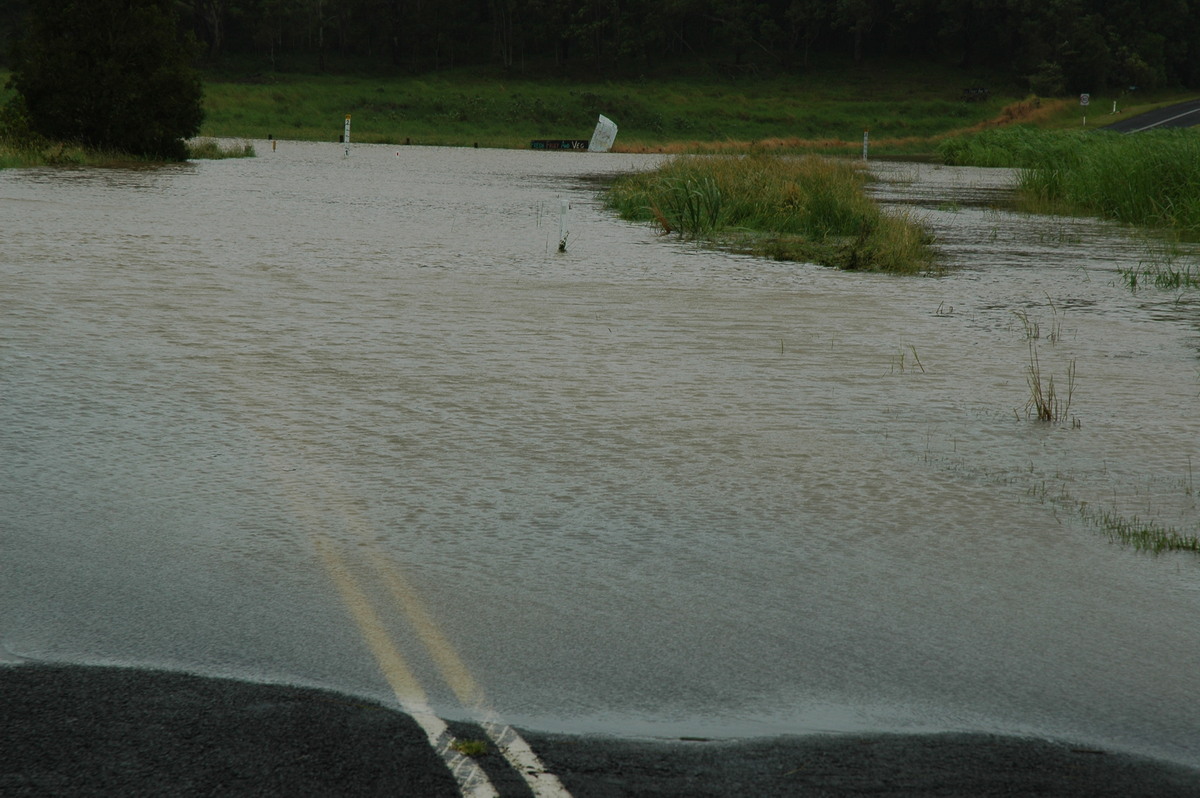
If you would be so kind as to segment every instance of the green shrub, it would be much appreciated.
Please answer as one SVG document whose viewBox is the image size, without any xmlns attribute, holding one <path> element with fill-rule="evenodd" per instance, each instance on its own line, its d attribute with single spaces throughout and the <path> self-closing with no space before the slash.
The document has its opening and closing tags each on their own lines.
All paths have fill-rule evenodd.
<svg viewBox="0 0 1200 798">
<path fill-rule="evenodd" d="M 48 139 L 74 143 L 97 149 L 120 149 L 131 153 L 178 160 L 187 156 L 183 140 L 198 133 L 203 116 L 202 89 L 198 74 L 191 68 L 192 46 L 178 37 L 174 4 L 169 0 L 94 0 L 84 3 L 55 0 L 30 0 L 31 23 L 17 47 L 12 86 L 23 100 L 28 127 Z"/>
</svg>

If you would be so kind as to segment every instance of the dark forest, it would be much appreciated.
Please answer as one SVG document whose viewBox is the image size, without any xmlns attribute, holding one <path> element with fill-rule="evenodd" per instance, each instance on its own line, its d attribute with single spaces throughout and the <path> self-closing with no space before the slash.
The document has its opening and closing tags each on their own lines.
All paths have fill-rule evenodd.
<svg viewBox="0 0 1200 798">
<path fill-rule="evenodd" d="M 710 0 L 281 0 L 182 0 L 175 4 L 181 25 L 195 36 L 207 65 L 248 58 L 270 70 L 298 61 L 326 70 L 349 61 L 411 72 L 486 65 L 533 77 L 545 71 L 617 79 L 652 74 L 665 68 L 695 67 L 732 77 L 777 74 L 810 69 L 830 58 L 852 62 L 923 61 L 1010 76 L 1015 84 L 1043 95 L 1132 87 L 1200 87 L 1200 0 Z M 21 34 L 24 0 L 0 0 L 0 30 L 5 44 Z"/>
</svg>

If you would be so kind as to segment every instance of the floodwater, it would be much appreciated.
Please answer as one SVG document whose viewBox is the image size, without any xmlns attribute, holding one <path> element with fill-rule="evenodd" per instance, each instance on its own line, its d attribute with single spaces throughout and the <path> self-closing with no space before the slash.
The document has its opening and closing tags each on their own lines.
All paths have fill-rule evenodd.
<svg viewBox="0 0 1200 798">
<path fill-rule="evenodd" d="M 259 157 L 154 169 L 0 170 L 0 658 L 144 665 L 326 687 L 391 701 L 399 668 L 376 660 L 388 639 L 440 714 L 467 718 L 487 705 L 516 726 L 639 736 L 743 736 L 865 730 L 988 730 L 1059 738 L 1200 764 L 1200 557 L 1143 553 L 1112 542 L 1093 520 L 1103 514 L 1197 533 L 1200 447 L 1200 304 L 1197 293 L 1127 288 L 1119 272 L 1145 262 L 1196 263 L 1116 225 L 1007 211 L 1009 172 L 877 163 L 879 198 L 931 225 L 949 272 L 941 277 L 891 278 L 712 252 L 618 220 L 602 208 L 594 176 L 648 167 L 654 156 L 354 146 L 258 142 Z M 1045 424 L 1028 415 L 1030 357 L 1065 399 L 1061 423 Z M 567 249 L 556 251 L 564 199 Z"/>
</svg>

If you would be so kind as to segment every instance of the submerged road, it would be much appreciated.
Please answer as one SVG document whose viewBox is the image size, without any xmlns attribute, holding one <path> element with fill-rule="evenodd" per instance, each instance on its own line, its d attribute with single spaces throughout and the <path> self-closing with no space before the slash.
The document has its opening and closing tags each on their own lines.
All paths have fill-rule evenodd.
<svg viewBox="0 0 1200 798">
<path fill-rule="evenodd" d="M 816 735 L 733 742 L 710 740 L 640 741 L 587 736 L 522 734 L 554 776 L 526 771 L 492 739 L 470 762 L 482 775 L 468 786 L 431 746 L 425 721 L 353 696 L 307 688 L 257 684 L 174 673 L 115 668 L 19 664 L 0 667 L 0 795 L 345 796 L 390 795 L 423 796 L 495 795 L 652 796 L 1010 796 L 1015 795 L 1183 798 L 1200 795 L 1200 770 L 1053 741 L 973 734 L 909 735 Z M 485 742 L 489 732 L 477 724 L 451 723 L 447 727 L 457 739 Z"/>
<path fill-rule="evenodd" d="M 1189 127 L 1200 125 L 1200 99 L 1197 99 L 1157 109 L 1107 125 L 1101 128 L 1123 133 L 1133 133 L 1152 129 L 1182 127 Z"/>
<path fill-rule="evenodd" d="M 938 221 L 939 246 L 963 271 L 935 284 L 844 274 L 698 250 L 613 221 L 598 205 L 590 176 L 648 165 L 643 156 L 586 161 L 534 152 L 339 147 L 290 142 L 268 157 L 149 170 L 4 170 L 0 211 L 16 219 L 1 251 L 0 551 L 0 795 L 154 795 L 1200 795 L 1199 676 L 1196 618 L 1195 560 L 1146 556 L 1110 545 L 1063 507 L 1077 502 L 1140 513 L 1151 496 L 1166 523 L 1192 525 L 1196 385 L 1190 319 L 1175 297 L 1131 297 L 1115 275 L 1146 257 L 1142 243 L 1089 221 L 1017 216 L 996 209 L 985 172 L 906 165 L 884 189 Z M 1070 340 L 1043 362 L 1088 364 L 1084 434 L 1035 430 L 1020 416 L 1030 344 L 1012 310 L 1057 332 L 1065 307 Z M 577 234 L 561 258 L 544 212 L 566 195 Z"/>
</svg>

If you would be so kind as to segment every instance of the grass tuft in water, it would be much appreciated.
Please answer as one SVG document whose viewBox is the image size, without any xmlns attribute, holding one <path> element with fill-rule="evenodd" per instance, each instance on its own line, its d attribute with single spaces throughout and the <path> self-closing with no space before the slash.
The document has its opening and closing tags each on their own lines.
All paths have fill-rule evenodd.
<svg viewBox="0 0 1200 798">
<path fill-rule="evenodd" d="M 1154 521 L 1143 521 L 1136 516 L 1129 518 L 1107 511 L 1084 516 L 1109 535 L 1110 539 L 1133 547 L 1138 550 L 1159 553 L 1170 551 L 1186 551 L 1200 554 L 1200 537 L 1183 533 L 1174 527 L 1165 526 Z"/>
<path fill-rule="evenodd" d="M 1200 272 L 1190 263 L 1179 263 L 1186 255 L 1178 241 L 1166 239 L 1150 242 L 1146 256 L 1141 259 L 1136 267 L 1119 268 L 1118 272 L 1124 284 L 1132 291 L 1150 287 L 1166 290 L 1200 289 Z"/>
<path fill-rule="evenodd" d="M 928 232 L 909 217 L 886 215 L 863 191 L 869 175 L 856 163 L 816 157 L 791 157 L 761 154 L 742 156 L 674 157 L 655 170 L 618 177 L 608 192 L 606 203 L 627 220 L 649 222 L 663 233 L 700 240 L 735 251 L 783 260 L 810 262 L 847 269 L 917 274 L 930 268 L 933 261 Z"/>
<path fill-rule="evenodd" d="M 187 142 L 188 159 L 198 159 L 213 160 L 233 158 L 256 157 L 256 152 L 253 144 L 244 141 L 237 143 L 224 144 L 212 138 L 202 138 Z"/>
<path fill-rule="evenodd" d="M 1150 286 L 1165 290 L 1200 289 L 1200 272 L 1194 271 L 1191 266 L 1181 268 L 1160 264 L 1143 265 L 1118 271 L 1128 289 L 1135 291 L 1141 288 Z"/>
<path fill-rule="evenodd" d="M 1027 381 L 1030 391 L 1030 397 L 1026 406 L 1026 412 L 1030 415 L 1036 414 L 1037 420 L 1049 423 L 1061 422 L 1068 418 L 1075 387 L 1075 361 L 1069 364 L 1067 374 L 1067 389 L 1065 397 L 1059 394 L 1052 375 L 1044 382 L 1036 347 L 1031 339 L 1029 347 L 1030 361 L 1027 370 Z M 1072 426 L 1079 426 L 1076 421 Z"/>
</svg>

